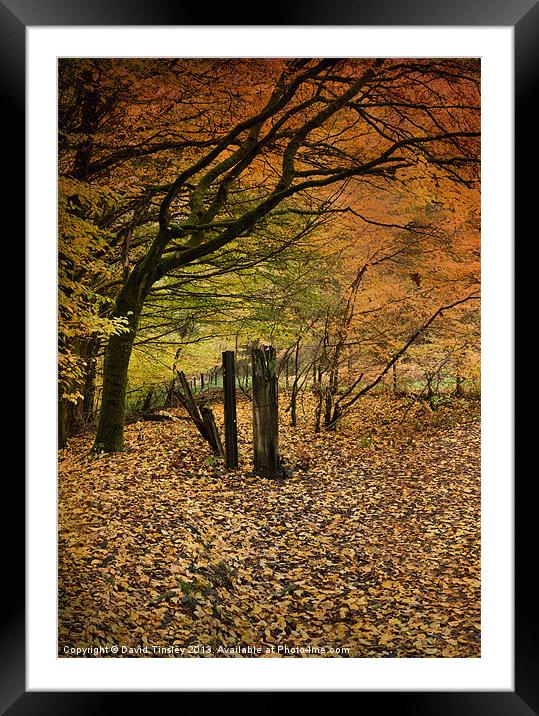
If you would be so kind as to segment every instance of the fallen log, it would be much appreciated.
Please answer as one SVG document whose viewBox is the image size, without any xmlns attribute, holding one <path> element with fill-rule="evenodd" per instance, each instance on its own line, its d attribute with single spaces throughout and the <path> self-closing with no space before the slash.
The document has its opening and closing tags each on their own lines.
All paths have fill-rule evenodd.
<svg viewBox="0 0 539 716">
<path fill-rule="evenodd" d="M 145 414 L 141 415 L 141 419 L 147 421 L 173 421 L 177 418 L 169 414 L 164 414 L 158 413 L 156 414 Z"/>
<path fill-rule="evenodd" d="M 164 412 L 158 413 L 145 413 L 137 412 L 125 420 L 126 424 L 130 424 L 141 421 L 169 421 L 184 420 L 188 420 L 191 418 L 184 416 L 176 416 L 169 413 Z"/>
</svg>

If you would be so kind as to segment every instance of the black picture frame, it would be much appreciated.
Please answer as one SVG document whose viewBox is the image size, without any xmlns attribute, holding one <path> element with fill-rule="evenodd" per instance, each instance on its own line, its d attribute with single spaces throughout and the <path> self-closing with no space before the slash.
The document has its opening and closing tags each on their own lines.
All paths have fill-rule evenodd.
<svg viewBox="0 0 539 716">
<path fill-rule="evenodd" d="M 535 163 L 537 146 L 536 115 L 533 102 L 537 93 L 539 70 L 539 5 L 536 0 L 377 0 L 291 1 L 287 4 L 273 3 L 267 8 L 260 8 L 258 17 L 225 4 L 219 8 L 212 4 L 211 23 L 207 22 L 208 10 L 200 4 L 181 4 L 176 0 L 94 0 L 79 4 L 68 0 L 0 0 L 0 82 L 2 102 L 1 120 L 4 126 L 2 135 L 16 151 L 16 161 L 4 164 L 4 203 L 19 217 L 24 217 L 24 164 L 22 157 L 25 144 L 25 31 L 28 26 L 126 26 L 130 25 L 227 26 L 249 25 L 466 26 L 509 26 L 514 28 L 515 52 L 515 151 L 516 157 L 515 208 L 516 215 L 515 238 L 537 224 L 530 215 L 537 203 L 537 183 L 529 178 L 527 169 Z M 396 713 L 450 715 L 526 716 L 539 713 L 539 670 L 536 650 L 539 645 L 536 612 L 536 592 L 529 577 L 533 564 L 533 546 L 536 539 L 535 524 L 528 512 L 533 504 L 533 475 L 521 474 L 517 482 L 515 469 L 515 651 L 515 690 L 511 692 L 468 691 L 464 692 L 358 692 L 354 708 L 367 708 L 371 700 L 377 711 L 385 708 Z M 23 714 L 96 714 L 116 710 L 123 705 L 124 694 L 116 692 L 27 692 L 25 685 L 25 626 L 24 481 L 11 479 L 9 501 L 18 518 L 4 539 L 4 595 L 8 601 L 1 614 L 0 711 L 15 716 Z M 156 692 L 138 692 L 136 696 L 139 709 L 155 702 Z M 172 703 L 177 702 L 178 693 L 164 695 Z M 515 378 L 505 375 L 504 380 L 515 380 L 515 395 L 519 395 Z M 515 282 L 516 306 L 520 296 Z"/>
</svg>

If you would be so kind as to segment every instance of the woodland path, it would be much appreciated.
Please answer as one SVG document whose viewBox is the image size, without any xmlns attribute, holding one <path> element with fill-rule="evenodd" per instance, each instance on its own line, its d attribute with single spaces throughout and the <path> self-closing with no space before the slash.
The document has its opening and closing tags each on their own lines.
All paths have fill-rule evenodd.
<svg viewBox="0 0 539 716">
<path fill-rule="evenodd" d="M 136 422 L 127 427 L 126 452 L 90 458 L 91 436 L 75 437 L 60 455 L 59 492 L 59 655 L 66 655 L 64 648 L 125 646 L 124 656 L 247 656 L 246 647 L 261 649 L 257 656 L 321 656 L 340 656 L 361 657 L 480 657 L 480 431 L 475 419 L 439 427 L 393 446 L 380 447 L 358 439 L 354 424 L 334 434 L 315 435 L 304 426 L 281 428 L 282 452 L 289 457 L 294 476 L 280 483 L 249 475 L 249 404 L 238 405 L 241 467 L 228 473 L 213 459 L 192 425 L 183 419 L 162 423 Z"/>
</svg>

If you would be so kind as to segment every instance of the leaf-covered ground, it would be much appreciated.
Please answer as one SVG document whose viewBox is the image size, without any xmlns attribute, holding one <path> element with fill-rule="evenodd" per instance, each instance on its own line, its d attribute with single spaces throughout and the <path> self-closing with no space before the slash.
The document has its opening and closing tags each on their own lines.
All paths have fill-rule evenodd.
<svg viewBox="0 0 539 716">
<path fill-rule="evenodd" d="M 307 404 L 295 429 L 281 410 L 281 447 L 294 475 L 279 483 L 250 475 L 250 403 L 238 404 L 240 469 L 228 472 L 211 455 L 191 423 L 182 419 L 166 422 L 134 422 L 126 428 L 126 451 L 112 455 L 90 456 L 91 434 L 75 438 L 60 454 L 59 483 L 59 655 L 146 657 L 480 657 L 480 437 L 476 405 L 466 400 L 454 401 L 433 413 L 424 403 L 380 397 L 367 398 L 337 433 L 314 434 Z M 214 408 L 219 424 L 223 415 L 217 403 Z"/>
</svg>

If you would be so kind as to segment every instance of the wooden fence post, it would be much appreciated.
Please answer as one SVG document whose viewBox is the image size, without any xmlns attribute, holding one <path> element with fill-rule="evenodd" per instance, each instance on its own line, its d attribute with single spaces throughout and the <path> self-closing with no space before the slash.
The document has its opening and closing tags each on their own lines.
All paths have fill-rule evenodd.
<svg viewBox="0 0 539 716">
<path fill-rule="evenodd" d="M 232 469 L 238 467 L 237 431 L 235 370 L 234 351 L 223 351 L 222 356 L 223 378 L 224 412 L 225 446 L 227 468 Z"/>
<path fill-rule="evenodd" d="M 199 408 L 194 398 L 186 378 L 183 372 L 179 371 L 178 375 L 180 387 L 179 394 L 179 398 L 181 403 L 186 410 L 193 421 L 202 437 L 209 443 L 215 455 L 219 457 L 224 457 L 224 451 L 211 409 L 206 406 Z"/>
<path fill-rule="evenodd" d="M 278 434 L 278 382 L 275 361 L 275 349 L 269 346 L 252 349 L 252 381 L 253 415 L 254 463 L 254 472 L 263 476 L 273 478 L 282 478 L 288 474 L 283 467 L 279 453 Z"/>
</svg>

